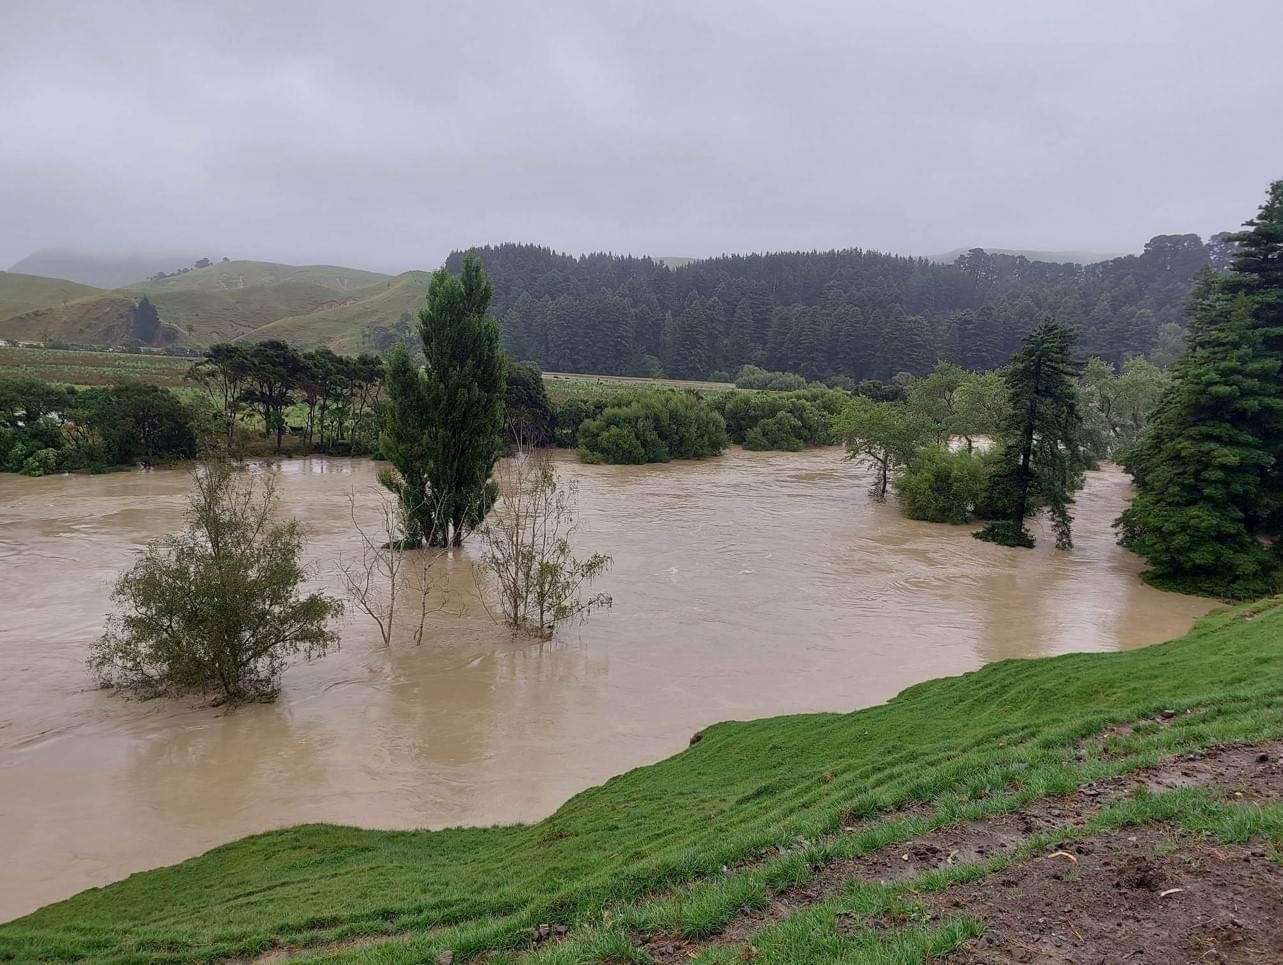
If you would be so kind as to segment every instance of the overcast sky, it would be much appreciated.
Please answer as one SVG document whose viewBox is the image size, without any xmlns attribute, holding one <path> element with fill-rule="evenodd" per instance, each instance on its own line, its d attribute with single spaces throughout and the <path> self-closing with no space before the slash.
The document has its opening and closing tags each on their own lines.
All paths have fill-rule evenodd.
<svg viewBox="0 0 1283 965">
<path fill-rule="evenodd" d="M 0 268 L 43 246 L 185 252 L 397 270 L 435 265 L 453 248 L 506 240 L 534 241 L 562 249 L 698 256 L 734 251 L 859 246 L 921 255 L 966 246 L 1133 251 L 1158 232 L 1211 232 L 1235 226 L 1255 211 L 1268 181 L 1283 176 L 1283 1 L 1159 0 L 836 2 L 488 2 L 173 2 L 0 0 Z"/>
</svg>

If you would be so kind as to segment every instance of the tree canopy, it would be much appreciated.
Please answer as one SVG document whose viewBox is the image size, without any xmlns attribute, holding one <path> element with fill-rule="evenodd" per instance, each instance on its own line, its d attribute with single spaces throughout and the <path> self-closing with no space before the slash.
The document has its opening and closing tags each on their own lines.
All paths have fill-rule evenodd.
<svg viewBox="0 0 1283 965">
<path fill-rule="evenodd" d="M 1005 545 L 1032 546 L 1034 542 L 1024 526 L 1025 520 L 1044 508 L 1050 513 L 1059 549 L 1072 547 L 1070 506 L 1074 494 L 1081 486 L 1086 461 L 1081 450 L 1082 422 L 1075 379 L 1078 370 L 1073 358 L 1074 331 L 1056 321 L 1047 318 L 1030 334 L 1006 370 L 1009 410 L 1001 428 L 999 449 L 981 498 L 981 515 L 993 521 L 976 537 Z"/>
<path fill-rule="evenodd" d="M 1273 182 L 1258 216 L 1230 239 L 1238 245 L 1230 274 L 1204 278 L 1196 290 L 1187 349 L 1171 370 L 1171 380 L 1147 432 L 1125 461 L 1138 487 L 1138 495 L 1118 521 L 1121 541 L 1148 561 L 1147 577 L 1159 586 L 1228 597 L 1253 597 L 1277 591 L 1283 583 L 1283 550 L 1278 539 L 1283 528 L 1283 181 Z"/>
<path fill-rule="evenodd" d="M 572 257 L 533 245 L 507 244 L 476 249 L 495 287 L 494 311 L 502 323 L 504 346 L 513 357 L 533 360 L 546 370 L 702 379 L 753 365 L 760 371 L 796 372 L 806 379 L 889 378 L 902 371 L 925 376 L 940 357 L 975 371 L 1003 366 L 1039 317 L 1050 314 L 1079 331 L 1081 351 L 1118 365 L 1132 355 L 1171 351 L 1183 335 L 1184 301 L 1201 270 L 1224 270 L 1232 247 L 1221 235 L 1204 242 L 1195 234 L 1153 237 L 1142 253 L 1091 265 L 1041 263 L 975 249 L 950 265 L 862 250 L 736 255 L 700 260 L 674 270 L 653 259 L 599 254 Z M 446 267 L 458 272 L 465 256 L 455 252 Z"/>
<path fill-rule="evenodd" d="M 399 479 L 386 480 L 400 493 L 407 516 L 417 530 L 406 537 L 425 538 L 434 543 L 458 545 L 488 513 L 497 495 L 489 475 L 501 453 L 507 369 L 496 320 L 487 313 L 494 290 L 479 259 L 467 256 L 457 277 L 443 268 L 432 276 L 425 307 L 418 316 L 425 363 L 420 373 L 402 345 L 395 346 L 388 360 L 387 397 L 382 448 L 399 473 Z"/>
</svg>

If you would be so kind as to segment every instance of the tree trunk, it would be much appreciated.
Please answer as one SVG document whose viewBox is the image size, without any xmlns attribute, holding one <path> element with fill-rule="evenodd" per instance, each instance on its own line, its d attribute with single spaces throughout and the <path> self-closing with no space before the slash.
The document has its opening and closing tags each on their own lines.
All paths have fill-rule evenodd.
<svg viewBox="0 0 1283 965">
<path fill-rule="evenodd" d="M 1031 468 L 1034 433 L 1034 420 L 1038 396 L 1041 390 L 1042 380 L 1042 361 L 1039 357 L 1035 362 L 1034 371 L 1034 383 L 1026 413 L 1022 434 L 1022 442 L 1019 502 L 1015 522 L 1023 527 L 1027 515 L 1029 490 L 1032 479 Z"/>
</svg>

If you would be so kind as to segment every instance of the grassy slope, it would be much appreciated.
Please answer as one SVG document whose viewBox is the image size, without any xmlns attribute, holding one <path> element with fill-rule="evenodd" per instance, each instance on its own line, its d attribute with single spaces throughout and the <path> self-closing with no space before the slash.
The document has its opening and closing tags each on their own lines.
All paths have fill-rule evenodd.
<svg viewBox="0 0 1283 965">
<path fill-rule="evenodd" d="M 0 272 L 0 320 L 38 309 L 55 306 L 96 293 L 97 289 L 73 282 L 11 272 Z"/>
<path fill-rule="evenodd" d="M 969 807 L 1063 792 L 1079 783 L 1152 762 L 1175 749 L 1283 734 L 1283 600 L 1212 614 L 1180 641 L 1138 651 L 1001 662 L 967 675 L 922 683 L 883 705 L 848 714 L 814 714 L 714 725 L 686 752 L 581 793 L 539 825 L 432 832 L 381 832 L 329 826 L 306 826 L 243 839 L 173 867 L 143 873 L 51 906 L 0 929 L 0 959 L 91 957 L 99 961 L 188 960 L 252 954 L 281 944 L 316 945 L 356 935 L 388 936 L 377 944 L 319 951 L 351 960 L 422 961 L 447 948 L 464 956 L 489 948 L 526 948 L 531 925 L 551 920 L 571 924 L 572 942 L 551 960 L 586 960 L 627 949 L 627 923 L 662 922 L 694 932 L 750 901 L 763 885 L 751 877 L 781 871 L 769 860 L 761 872 L 724 870 L 763 849 L 822 839 L 852 817 L 873 816 L 912 802 L 928 802 L 940 821 L 956 820 Z M 1076 743 L 1110 724 L 1188 708 L 1206 709 L 1167 728 L 1142 730 L 1106 759 L 1075 754 Z M 905 833 L 905 820 L 888 815 L 868 833 L 881 843 Z M 678 897 L 665 899 L 663 890 L 679 887 Z"/>
<path fill-rule="evenodd" d="M 18 301 L 37 286 L 12 283 L 14 311 L 5 310 L 6 275 L 0 273 L 0 337 L 37 341 L 49 337 L 78 344 L 117 345 L 130 334 L 130 312 L 143 292 L 155 303 L 162 320 L 179 328 L 176 344 L 198 346 L 247 337 L 256 340 L 278 336 L 271 332 L 259 336 L 255 330 L 283 319 L 293 320 L 299 343 L 310 348 L 345 336 L 355 343 L 366 324 L 392 321 L 403 311 L 421 306 L 427 281 L 415 291 L 405 275 L 393 279 L 376 273 L 328 266 L 291 266 L 257 262 L 230 262 L 163 280 L 107 291 L 60 282 L 39 300 Z M 396 287 L 401 297 L 390 301 L 385 292 Z"/>
<path fill-rule="evenodd" d="M 209 268 L 195 270 L 170 278 L 153 281 L 133 283 L 127 287 L 149 292 L 192 291 L 221 291 L 280 284 L 288 282 L 314 285 L 342 292 L 349 292 L 385 281 L 390 277 L 380 273 L 335 266 L 296 266 L 265 262 L 239 260 L 213 264 Z"/>
<path fill-rule="evenodd" d="M 359 293 L 342 293 L 325 286 L 303 281 L 285 281 L 280 283 L 222 291 L 202 290 L 180 290 L 155 293 L 151 297 L 163 321 L 177 325 L 183 333 L 178 341 L 182 344 L 205 345 L 247 337 L 256 338 L 254 331 L 286 315 L 305 314 L 323 310 L 359 297 Z"/>
<path fill-rule="evenodd" d="M 351 301 L 325 310 L 280 317 L 256 330 L 249 336 L 254 340 L 277 338 L 301 347 L 312 347 L 324 344 L 339 352 L 355 355 L 362 350 L 361 335 L 367 325 L 376 324 L 390 325 L 407 311 L 413 316 L 424 306 L 430 272 L 410 271 L 391 279 L 350 294 Z"/>
<path fill-rule="evenodd" d="M 228 290 L 181 290 L 154 292 L 149 295 L 163 321 L 180 329 L 175 344 L 201 346 L 250 336 L 255 330 L 285 316 L 295 316 L 329 309 L 359 297 L 359 293 L 343 293 L 324 286 L 302 281 L 286 281 L 281 283 Z M 120 289 L 17 315 L 0 322 L 0 337 L 37 341 L 47 336 L 78 344 L 115 345 L 130 334 L 132 310 L 142 290 Z"/>
</svg>

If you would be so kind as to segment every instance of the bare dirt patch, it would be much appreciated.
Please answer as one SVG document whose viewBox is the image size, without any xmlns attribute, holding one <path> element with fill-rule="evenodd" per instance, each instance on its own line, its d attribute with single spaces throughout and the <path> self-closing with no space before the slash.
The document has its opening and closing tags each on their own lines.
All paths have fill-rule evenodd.
<svg viewBox="0 0 1283 965">
<path fill-rule="evenodd" d="M 715 936 L 697 941 L 673 934 L 652 935 L 641 944 L 655 962 L 667 965 L 686 962 L 701 949 L 711 946 L 732 946 L 748 942 L 756 932 L 837 894 L 851 880 L 894 882 L 907 880 L 942 866 L 979 863 L 1016 850 L 1030 835 L 1084 825 L 1108 803 L 1141 788 L 1156 793 L 1187 787 L 1210 787 L 1232 800 L 1267 801 L 1283 797 L 1283 741 L 1246 746 L 1231 745 L 1173 758 L 1155 767 L 1138 770 L 1104 782 L 1086 785 L 1067 796 L 1036 801 L 1023 809 L 976 822 L 939 829 L 916 839 L 824 865 L 810 881 L 777 892 L 765 907 L 739 915 Z M 1030 861 L 1068 874 L 1094 850 L 1094 838 L 1075 841 L 1055 858 L 1043 856 Z M 1060 902 L 1070 916 L 1087 901 L 1119 902 L 1113 890 Z M 1283 894 L 1277 885 L 1268 897 L 1283 929 Z M 951 912 L 967 912 L 985 918 L 984 909 L 963 899 Z M 995 889 L 994 879 L 984 878 L 970 886 L 980 895 Z M 1115 949 L 1098 949 L 1108 953 L 1103 957 L 1064 961 L 1122 961 Z M 997 957 L 993 961 L 1059 961 L 1055 959 Z M 1182 958 L 1131 959 L 1182 962 Z M 1283 963 L 1283 954 L 1264 960 Z M 976 958 L 957 961 L 988 961 L 992 959 Z"/>
<path fill-rule="evenodd" d="M 1050 965 L 1102 965 L 1120 962 L 1179 963 L 1209 962 L 1276 963 L 1283 961 L 1283 867 L 1260 848 L 1218 845 L 1159 826 L 1098 835 L 1077 843 L 1073 862 L 1044 855 L 1019 863 L 993 877 L 953 887 L 928 897 L 926 904 L 934 916 L 953 916 L 963 911 L 984 921 L 985 934 L 944 959 L 958 965 L 1038 962 Z"/>
</svg>

